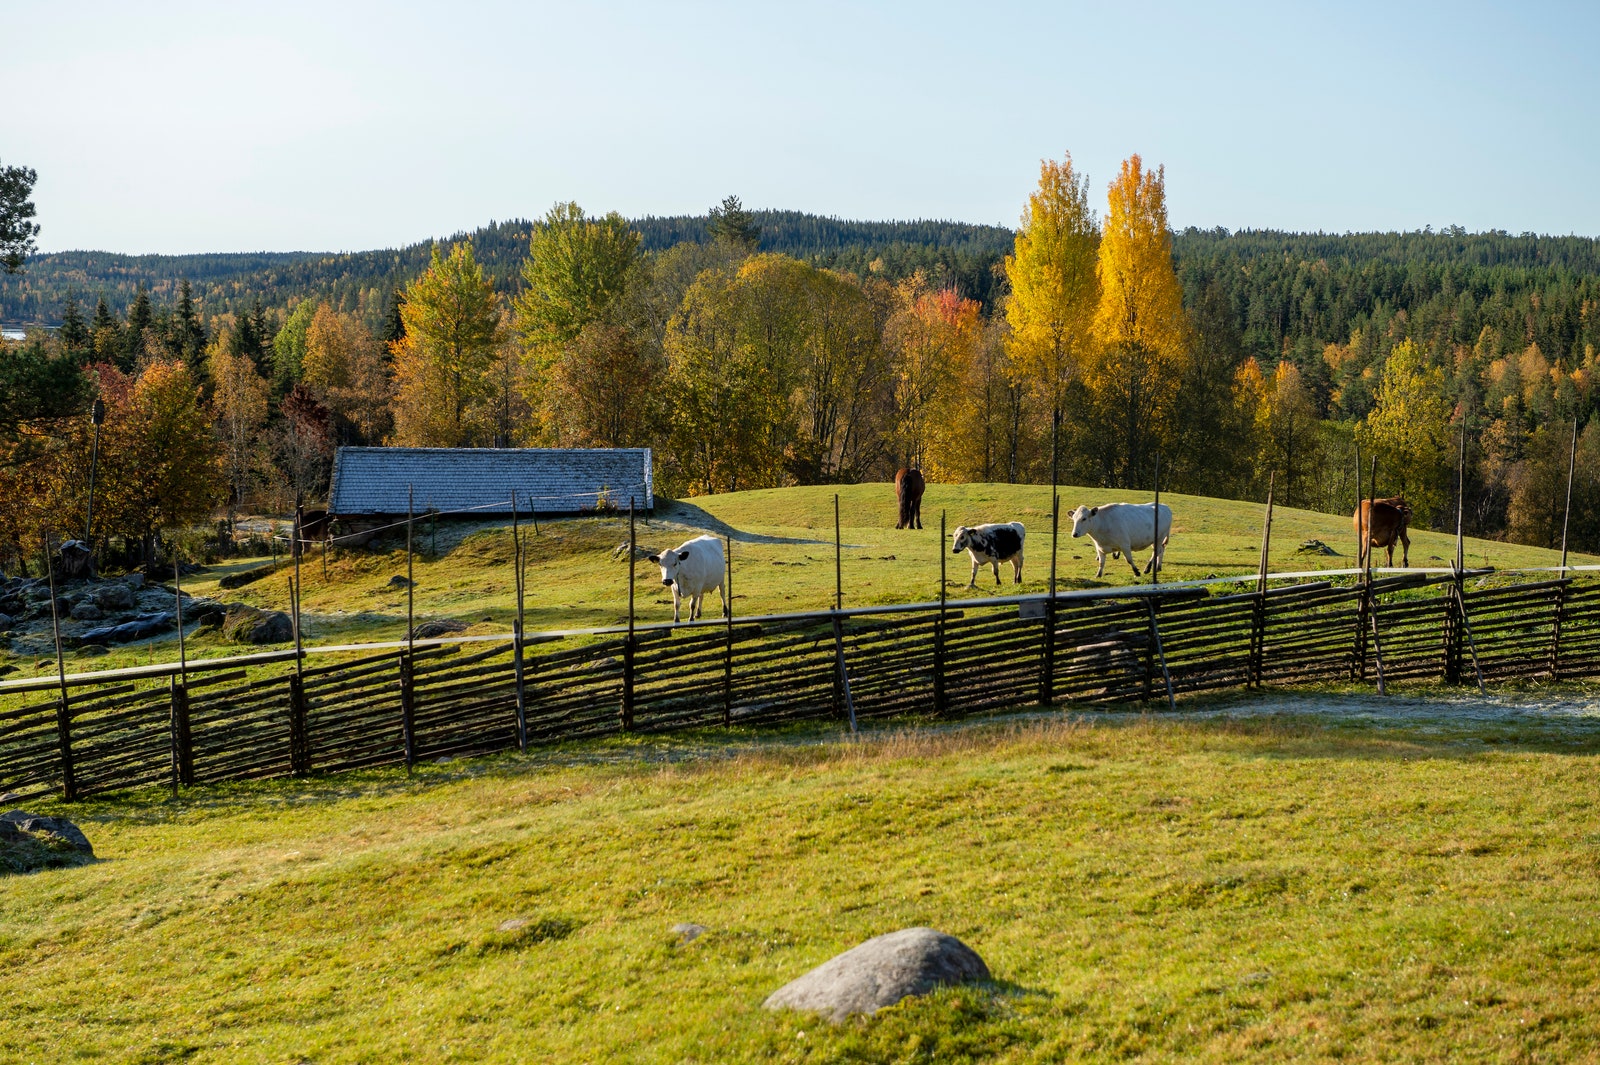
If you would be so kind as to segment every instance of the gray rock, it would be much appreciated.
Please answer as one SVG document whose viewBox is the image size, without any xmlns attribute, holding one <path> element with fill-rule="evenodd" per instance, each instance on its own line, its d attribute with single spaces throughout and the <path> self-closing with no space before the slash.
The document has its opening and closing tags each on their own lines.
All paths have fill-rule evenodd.
<svg viewBox="0 0 1600 1065">
<path fill-rule="evenodd" d="M 74 823 L 65 819 L 32 814 L 24 811 L 16 810 L 0 814 L 0 838 L 13 842 L 29 837 L 36 839 L 49 836 L 72 850 L 93 857 L 93 849 L 88 839 Z"/>
<path fill-rule="evenodd" d="M 707 927 L 696 923 L 677 923 L 672 926 L 671 931 L 679 936 L 679 944 L 682 945 L 691 942 L 708 931 Z"/>
<path fill-rule="evenodd" d="M 470 627 L 466 623 L 452 619 L 434 619 L 417 625 L 413 633 L 413 639 L 420 639 L 436 638 L 464 632 Z"/>
<path fill-rule="evenodd" d="M 976 953 L 953 937 L 929 928 L 913 928 L 881 935 L 839 955 L 773 993 L 763 1004 L 769 1009 L 792 1009 L 819 1013 L 836 1024 L 855 1014 L 870 1014 L 910 996 L 927 994 L 940 986 L 991 978 L 988 968 Z"/>
<path fill-rule="evenodd" d="M 72 607 L 70 614 L 72 619 L 80 621 L 97 621 L 102 619 L 104 615 L 99 607 L 91 600 L 85 600 Z"/>
<path fill-rule="evenodd" d="M 174 615 L 169 612 L 156 612 L 143 615 L 117 625 L 105 626 L 86 631 L 79 636 L 79 642 L 85 644 L 109 644 L 124 643 L 151 637 L 172 629 L 175 625 Z"/>
<path fill-rule="evenodd" d="M 408 578 L 398 575 L 394 575 L 387 583 L 386 587 L 390 589 L 401 590 L 411 587 L 412 583 Z"/>
<path fill-rule="evenodd" d="M 10 630 L 15 623 L 15 619 L 6 614 L 0 613 L 0 631 Z"/>
<path fill-rule="evenodd" d="M 93 590 L 93 601 L 103 610 L 128 610 L 135 606 L 135 598 L 132 590 L 127 584 L 120 582 L 104 582 Z"/>
<path fill-rule="evenodd" d="M 222 632 L 224 637 L 235 643 L 258 645 L 288 642 L 293 639 L 293 625 L 288 615 L 280 611 L 267 612 L 251 607 L 234 604 L 230 606 L 222 623 Z"/>
<path fill-rule="evenodd" d="M 130 590 L 137 591 L 141 590 L 145 587 L 146 579 L 143 573 L 133 572 L 125 575 L 121 580 Z"/>
</svg>

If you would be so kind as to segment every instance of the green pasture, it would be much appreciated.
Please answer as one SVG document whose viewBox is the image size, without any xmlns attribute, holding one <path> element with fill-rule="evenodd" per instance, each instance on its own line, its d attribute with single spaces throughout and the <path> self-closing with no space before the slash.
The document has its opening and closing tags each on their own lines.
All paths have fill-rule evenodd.
<svg viewBox="0 0 1600 1065">
<path fill-rule="evenodd" d="M 102 859 L 87 867 L 0 878 L 0 1060 L 20 1062 L 930 1062 L 1390 1060 L 1580 1061 L 1600 1057 L 1600 832 L 1592 799 L 1599 737 L 1593 731 L 1487 727 L 1477 732 L 1323 726 L 1301 716 L 1248 720 L 1048 719 L 840 741 L 819 730 L 621 740 L 421 768 L 189 790 L 174 802 L 158 789 L 45 810 L 77 818 Z M 843 1027 L 760 1008 L 770 991 L 866 937 L 917 924 L 957 934 L 986 957 L 996 982 L 937 993 Z M 681 921 L 710 929 L 686 944 L 671 929 Z"/>
<path fill-rule="evenodd" d="M 893 486 L 865 484 L 759 490 L 696 498 L 662 505 L 652 519 L 638 518 L 638 543 L 654 549 L 668 548 L 703 532 L 732 537 L 734 608 L 737 616 L 828 609 L 834 592 L 834 492 L 839 493 L 844 599 L 846 607 L 938 599 L 941 555 L 946 565 L 947 593 L 952 599 L 1047 590 L 1051 555 L 1049 488 L 1007 484 L 929 485 L 923 507 L 923 530 L 896 530 Z M 626 624 L 629 571 L 612 552 L 628 538 L 625 515 L 541 521 L 536 535 L 528 528 L 527 624 L 530 631 Z M 472 633 L 508 632 L 515 615 L 514 554 L 509 523 L 432 523 L 420 519 L 414 540 L 415 608 L 417 619 L 450 618 L 468 624 Z M 392 535 L 359 549 L 313 550 L 303 565 L 302 615 L 306 642 L 314 644 L 399 639 L 405 635 L 407 594 L 388 583 L 407 572 L 403 535 Z M 1164 581 L 1252 574 L 1258 566 L 1264 508 L 1258 504 L 1196 496 L 1166 495 L 1175 516 Z M 1283 572 L 1354 567 L 1354 537 L 1349 518 L 1281 507 L 1274 512 L 1270 568 Z M 1005 566 L 999 587 L 986 569 L 969 592 L 970 561 L 938 538 L 941 511 L 951 531 L 959 524 L 1020 520 L 1028 527 L 1023 585 L 1018 589 Z M 192 594 L 282 610 L 289 602 L 287 571 L 234 590 L 217 586 L 222 576 L 264 564 L 253 559 L 211 568 L 183 585 Z M 1096 580 L 1093 548 L 1086 538 L 1074 540 L 1064 519 L 1058 551 L 1058 586 L 1069 589 L 1132 584 L 1136 581 L 1126 561 L 1108 560 L 1104 579 Z M 1556 566 L 1559 552 L 1494 541 L 1467 540 L 1468 566 Z M 176 639 L 168 636 L 92 658 L 68 654 L 69 672 L 176 660 Z M 636 569 L 636 609 L 640 623 L 671 621 L 671 600 L 653 565 L 641 562 Z M 1452 535 L 1418 530 L 1412 534 L 1412 566 L 1444 566 L 1454 555 Z M 1149 500 L 1141 493 L 1067 487 L 1061 490 L 1063 516 L 1080 503 Z M 188 644 L 192 656 L 240 653 L 214 635 L 200 635 Z M 53 657 L 5 658 L 25 677 L 54 672 Z M 1299 545 L 1316 538 L 1339 554 L 1303 554 Z M 1574 563 L 1600 563 L 1600 556 L 1573 553 Z M 707 617 L 720 609 L 713 595 Z"/>
</svg>

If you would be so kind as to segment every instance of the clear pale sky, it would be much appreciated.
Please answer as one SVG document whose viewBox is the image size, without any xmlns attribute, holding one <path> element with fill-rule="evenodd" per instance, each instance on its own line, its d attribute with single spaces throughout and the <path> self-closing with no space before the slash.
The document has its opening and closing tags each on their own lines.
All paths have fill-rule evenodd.
<svg viewBox="0 0 1600 1065">
<path fill-rule="evenodd" d="M 0 0 L 6 68 L 0 106 L 0 162 L 36 168 L 41 250 L 90 248 L 129 252 L 361 249 L 401 244 L 545 210 L 558 199 L 631 216 L 699 212 L 733 192 L 749 207 L 781 207 L 862 219 L 933 217 L 1014 225 L 1042 158 L 1070 150 L 1099 195 L 1127 153 L 1166 167 L 1172 224 L 1334 231 L 1439 227 L 1600 235 L 1600 4 L 991 3 L 357 3 L 47 3 Z"/>
</svg>

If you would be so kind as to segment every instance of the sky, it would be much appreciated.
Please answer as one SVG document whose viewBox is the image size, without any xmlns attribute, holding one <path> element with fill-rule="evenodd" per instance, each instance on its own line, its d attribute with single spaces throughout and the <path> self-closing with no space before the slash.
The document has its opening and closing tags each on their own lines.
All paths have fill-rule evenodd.
<svg viewBox="0 0 1600 1065">
<path fill-rule="evenodd" d="M 1100 197 L 1126 155 L 1165 167 L 1171 224 L 1345 232 L 1446 226 L 1600 236 L 1600 4 L 1108 3 L 580 3 L 72 3 L 0 0 L 8 60 L 0 112 L 0 163 L 35 168 L 40 250 L 93 249 L 133 253 L 268 250 L 356 250 L 405 244 L 513 217 L 538 217 L 558 200 L 631 216 L 700 213 L 732 192 L 746 204 L 862 219 L 935 218 L 1014 225 L 1044 159 L 1071 155 Z"/>
</svg>

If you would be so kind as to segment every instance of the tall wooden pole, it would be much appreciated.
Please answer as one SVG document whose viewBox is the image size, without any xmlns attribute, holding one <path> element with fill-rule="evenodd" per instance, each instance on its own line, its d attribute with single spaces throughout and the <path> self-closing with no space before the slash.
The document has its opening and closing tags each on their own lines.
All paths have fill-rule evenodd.
<svg viewBox="0 0 1600 1065">
<path fill-rule="evenodd" d="M 731 533 L 725 535 L 725 587 L 727 602 L 725 613 L 725 641 L 723 722 L 726 727 L 731 725 L 732 691 L 732 665 L 734 640 L 733 629 L 732 548 L 731 550 Z"/>
<path fill-rule="evenodd" d="M 836 492 L 834 499 L 835 523 L 836 586 L 835 603 L 834 607 L 835 611 L 842 610 L 842 545 L 840 527 L 840 507 L 839 496 Z"/>
<path fill-rule="evenodd" d="M 621 719 L 621 726 L 624 731 L 631 731 L 634 724 L 635 659 L 635 549 L 636 545 L 635 498 L 630 496 L 629 517 L 628 565 L 628 627 L 624 651 L 623 689 Z"/>
<path fill-rule="evenodd" d="M 44 564 L 47 574 L 51 604 L 53 636 L 58 673 L 59 699 L 57 710 L 57 727 L 63 786 L 63 797 L 66 802 L 74 801 L 77 796 L 77 789 L 70 737 L 70 706 L 64 668 L 64 659 L 60 631 L 59 606 L 57 598 L 49 536 L 48 531 L 44 537 Z"/>
<path fill-rule="evenodd" d="M 524 593 L 525 589 L 524 556 L 520 527 L 520 517 L 516 490 L 512 489 L 511 496 L 514 551 L 514 573 L 516 597 L 516 616 L 513 633 L 514 674 L 515 682 L 517 739 L 520 752 L 525 754 L 527 749 L 526 688 L 524 650 L 525 624 Z"/>
<path fill-rule="evenodd" d="M 944 547 L 946 540 L 946 512 L 941 509 L 940 534 L 938 549 L 940 564 L 939 597 L 939 610 L 935 632 L 934 661 L 934 706 L 936 715 L 942 715 L 947 710 L 947 697 L 945 687 L 945 671 L 944 656 L 947 593 L 946 554 Z"/>
<path fill-rule="evenodd" d="M 1568 558 L 1568 532 L 1571 502 L 1579 424 L 1575 415 L 1573 423 L 1569 456 L 1569 466 L 1566 487 L 1565 505 L 1562 532 L 1561 577 L 1565 577 Z"/>
<path fill-rule="evenodd" d="M 1159 561 L 1161 557 L 1160 540 L 1160 525 L 1159 450 L 1154 454 L 1154 463 L 1155 483 L 1154 488 L 1152 558 L 1150 565 L 1153 585 L 1159 584 Z"/>
</svg>

